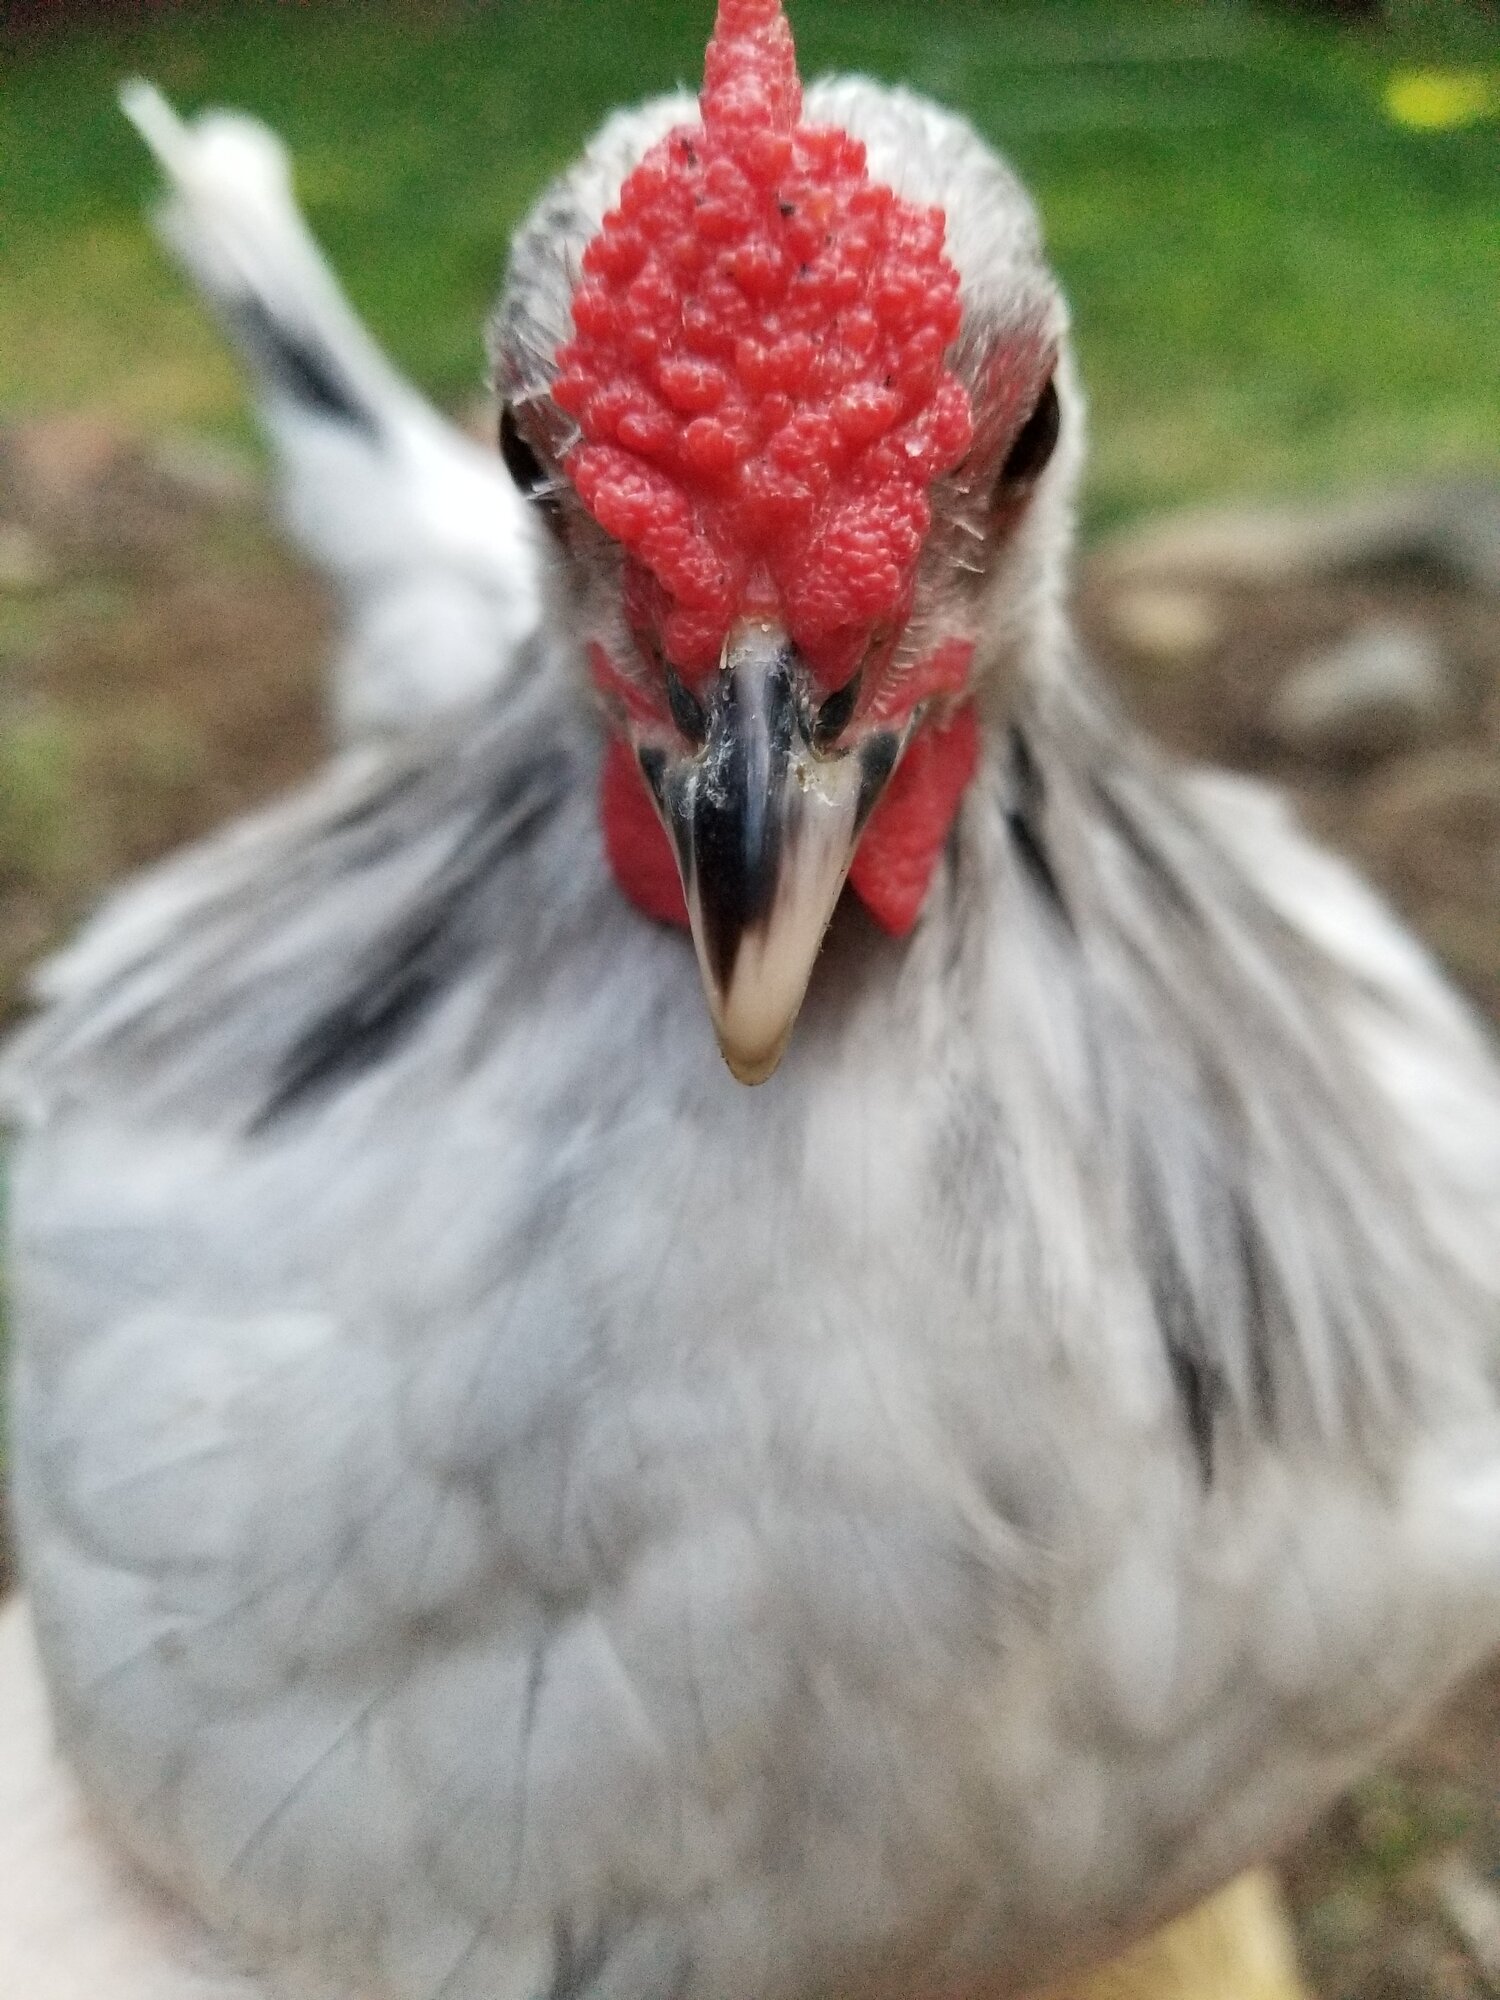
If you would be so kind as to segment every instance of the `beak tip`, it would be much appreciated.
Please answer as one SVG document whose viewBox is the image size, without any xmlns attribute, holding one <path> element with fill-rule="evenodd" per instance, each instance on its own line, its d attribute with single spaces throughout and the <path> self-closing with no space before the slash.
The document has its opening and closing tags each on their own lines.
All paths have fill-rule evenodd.
<svg viewBox="0 0 1500 2000">
<path fill-rule="evenodd" d="M 699 938 L 700 972 L 722 1058 L 738 1082 L 751 1087 L 764 1083 L 779 1066 L 799 1016 L 827 921 L 826 917 L 809 931 L 796 926 L 789 935 L 772 927 L 754 929 L 746 935 L 727 982 L 716 978 Z"/>
<path fill-rule="evenodd" d="M 719 1047 L 725 1063 L 737 1082 L 748 1087 L 756 1087 L 768 1081 L 779 1067 L 789 1036 L 784 1036 L 770 1049 L 750 1049 L 736 1045 L 720 1036 Z"/>
</svg>

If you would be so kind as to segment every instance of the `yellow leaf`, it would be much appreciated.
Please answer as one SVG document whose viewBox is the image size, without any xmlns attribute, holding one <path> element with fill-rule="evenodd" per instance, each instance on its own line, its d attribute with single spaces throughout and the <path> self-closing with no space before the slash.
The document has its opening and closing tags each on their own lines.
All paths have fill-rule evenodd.
<svg viewBox="0 0 1500 2000">
<path fill-rule="evenodd" d="M 1411 129 L 1429 131 L 1455 129 L 1500 114 L 1500 88 L 1494 78 L 1479 70 L 1397 70 L 1388 80 L 1384 95 L 1386 111 L 1395 122 Z"/>
</svg>

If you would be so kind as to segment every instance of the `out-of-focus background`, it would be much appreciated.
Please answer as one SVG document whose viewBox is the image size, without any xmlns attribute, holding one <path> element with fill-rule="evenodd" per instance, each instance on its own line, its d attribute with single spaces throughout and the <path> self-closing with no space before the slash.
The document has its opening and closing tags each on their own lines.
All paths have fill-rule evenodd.
<svg viewBox="0 0 1500 2000">
<path fill-rule="evenodd" d="M 1080 604 L 1089 636 L 1138 713 L 1178 747 L 1275 775 L 1403 908 L 1482 1007 L 1500 1011 L 1500 10 L 1483 0 L 1365 0 L 1260 8 L 1202 0 L 795 0 L 803 69 L 865 68 L 961 107 L 1009 153 L 1037 194 L 1074 311 L 1095 429 Z M 22 1007 L 22 971 L 123 872 L 293 779 L 318 759 L 329 607 L 271 530 L 261 457 L 232 366 L 141 220 L 154 172 L 113 102 L 126 75 L 149 75 L 184 111 L 219 102 L 257 112 L 292 144 L 302 199 L 356 305 L 401 365 L 443 406 L 484 427 L 479 328 L 519 214 L 611 105 L 697 77 L 711 0 L 243 0 L 139 6 L 0 0 L 0 1028 Z M 1490 1679 L 1338 1810 L 1287 1862 L 1304 1952 L 1323 2000 L 1471 2000 L 1500 1993 L 1500 1680 Z"/>
</svg>

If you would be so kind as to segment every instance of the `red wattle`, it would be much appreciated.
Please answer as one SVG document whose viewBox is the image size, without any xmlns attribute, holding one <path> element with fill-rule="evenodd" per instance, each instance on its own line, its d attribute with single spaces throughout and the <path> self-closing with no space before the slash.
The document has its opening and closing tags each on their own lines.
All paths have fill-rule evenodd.
<svg viewBox="0 0 1500 2000">
<path fill-rule="evenodd" d="M 945 728 L 926 728 L 917 734 L 871 817 L 850 870 L 849 883 L 877 923 L 894 936 L 905 936 L 916 922 L 963 792 L 974 775 L 978 759 L 978 730 L 973 705 L 965 705 Z M 606 852 L 619 886 L 634 905 L 655 920 L 687 927 L 688 917 L 675 858 L 632 751 L 616 737 L 608 745 L 601 778 L 601 814 Z"/>
<path fill-rule="evenodd" d="M 966 704 L 943 729 L 925 728 L 917 734 L 870 818 L 850 871 L 849 883 L 879 925 L 894 936 L 905 936 L 916 922 L 961 799 L 977 768 L 979 750 L 977 718 L 972 704 Z"/>
<path fill-rule="evenodd" d="M 601 818 L 606 852 L 617 882 L 631 902 L 652 919 L 686 928 L 689 920 L 679 872 L 670 843 L 653 804 L 634 754 L 621 739 L 610 739 L 601 774 Z"/>
</svg>

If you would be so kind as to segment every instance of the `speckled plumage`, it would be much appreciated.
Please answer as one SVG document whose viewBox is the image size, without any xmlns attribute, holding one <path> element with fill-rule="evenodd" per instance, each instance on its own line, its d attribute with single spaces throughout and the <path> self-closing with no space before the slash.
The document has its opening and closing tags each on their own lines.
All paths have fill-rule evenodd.
<svg viewBox="0 0 1500 2000">
<path fill-rule="evenodd" d="M 484 711 L 336 768 L 305 793 L 129 888 L 46 975 L 47 1009 L 11 1052 L 17 1500 L 22 1546 L 62 1742 L 116 1836 L 218 1934 L 269 1994 L 353 2000 L 663 2000 L 1026 1991 L 1191 1902 L 1279 1842 L 1500 1637 L 1500 1075 L 1477 1030 L 1380 906 L 1252 784 L 1171 768 L 1097 694 L 1067 635 L 1061 588 L 1081 411 L 1065 370 L 1065 444 L 986 581 L 985 753 L 915 936 L 886 939 L 845 899 L 782 1069 L 759 1091 L 738 1088 L 713 1052 L 688 942 L 634 914 L 608 878 L 594 818 L 600 743 L 577 652 L 609 593 L 555 566 L 544 628 Z M 1032 309 L 1062 323 L 1023 196 L 959 123 L 905 96 L 850 82 L 812 94 L 870 142 L 873 169 L 915 194 L 940 183 L 973 324 Z M 522 239 L 496 340 L 512 394 L 547 346 L 576 236 L 679 102 L 616 123 Z"/>
</svg>

